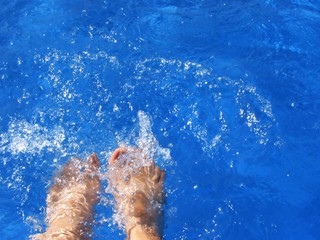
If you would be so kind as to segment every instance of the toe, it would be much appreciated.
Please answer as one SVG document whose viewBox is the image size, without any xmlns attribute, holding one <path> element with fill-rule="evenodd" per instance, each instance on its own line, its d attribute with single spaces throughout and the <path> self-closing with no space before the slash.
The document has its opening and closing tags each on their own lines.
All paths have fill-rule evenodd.
<svg viewBox="0 0 320 240">
<path fill-rule="evenodd" d="M 127 151 L 127 149 L 123 147 L 119 148 L 117 148 L 112 155 L 109 161 L 109 165 L 111 165 L 115 164 L 118 157 L 122 154 L 126 153 Z"/>
<path fill-rule="evenodd" d="M 98 167 L 100 166 L 100 162 L 98 158 L 96 153 L 93 153 L 93 154 L 89 156 L 88 161 L 91 166 Z"/>
<path fill-rule="evenodd" d="M 160 183 L 164 183 L 166 174 L 165 170 L 162 169 L 160 172 L 161 172 L 160 175 L 160 180 L 159 181 Z"/>
<path fill-rule="evenodd" d="M 151 164 L 148 168 L 149 177 L 150 175 L 151 177 L 155 175 L 155 165 L 153 159 L 151 163 Z"/>
<path fill-rule="evenodd" d="M 158 182 L 161 175 L 160 169 L 157 165 L 154 170 L 155 170 L 154 176 L 152 177 L 152 181 L 157 183 Z"/>
</svg>

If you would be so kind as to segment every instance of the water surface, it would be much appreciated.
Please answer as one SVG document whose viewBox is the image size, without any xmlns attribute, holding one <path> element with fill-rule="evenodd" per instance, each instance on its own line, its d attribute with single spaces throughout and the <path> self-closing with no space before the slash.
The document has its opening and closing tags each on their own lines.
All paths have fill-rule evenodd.
<svg viewBox="0 0 320 240">
<path fill-rule="evenodd" d="M 2 0 L 0 4 L 0 177 L 0 232 L 3 239 L 27 239 L 29 235 L 45 229 L 44 219 L 46 194 L 58 169 L 72 156 L 84 157 L 96 151 L 104 167 L 114 149 L 121 143 L 134 143 L 141 129 L 146 129 L 158 142 L 158 146 L 168 155 L 160 155 L 158 161 L 167 171 L 166 189 L 168 193 L 164 239 L 319 239 L 319 193 L 320 95 L 319 75 L 320 3 L 312 0 L 272 1 L 155 1 L 84 1 L 79 0 L 65 1 L 10 1 Z M 102 194 L 101 201 L 96 208 L 97 215 L 93 239 L 123 239 L 124 236 L 114 223 L 111 209 L 107 207 L 110 196 Z"/>
</svg>

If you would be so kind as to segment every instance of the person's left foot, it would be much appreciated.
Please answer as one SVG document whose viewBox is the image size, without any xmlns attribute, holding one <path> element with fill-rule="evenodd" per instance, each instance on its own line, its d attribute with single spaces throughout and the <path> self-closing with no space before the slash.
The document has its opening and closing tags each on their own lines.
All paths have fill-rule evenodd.
<svg viewBox="0 0 320 240">
<path fill-rule="evenodd" d="M 33 236 L 33 239 L 80 239 L 84 239 L 88 229 L 85 230 L 84 223 L 88 221 L 93 208 L 97 201 L 97 197 L 100 187 L 100 181 L 97 175 L 98 167 L 101 165 L 95 153 L 88 157 L 87 162 L 81 162 L 79 159 L 75 158 L 68 162 L 58 177 L 54 179 L 54 184 L 50 189 L 47 198 L 47 214 L 46 218 L 48 222 L 48 227 L 45 233 Z"/>
</svg>

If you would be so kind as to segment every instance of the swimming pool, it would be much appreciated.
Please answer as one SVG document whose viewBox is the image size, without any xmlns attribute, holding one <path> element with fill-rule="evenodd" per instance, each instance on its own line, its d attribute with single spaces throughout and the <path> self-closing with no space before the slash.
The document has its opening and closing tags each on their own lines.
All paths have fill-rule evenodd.
<svg viewBox="0 0 320 240">
<path fill-rule="evenodd" d="M 156 138 L 159 145 L 158 163 L 167 170 L 166 189 L 168 194 L 165 216 L 164 239 L 320 239 L 319 189 L 320 103 L 319 65 L 320 57 L 320 3 L 314 0 L 250 1 L 118 1 L 2 0 L 1 4 L 0 25 L 0 135 L 0 231 L 2 239 L 25 239 L 44 228 L 45 198 L 57 170 L 72 156 L 85 157 L 95 151 L 104 165 L 119 143 L 133 143 L 143 129 Z M 102 194 L 101 201 L 96 208 L 97 215 L 93 239 L 123 239 L 124 235 L 117 229 L 108 204 L 108 195 Z"/>
</svg>

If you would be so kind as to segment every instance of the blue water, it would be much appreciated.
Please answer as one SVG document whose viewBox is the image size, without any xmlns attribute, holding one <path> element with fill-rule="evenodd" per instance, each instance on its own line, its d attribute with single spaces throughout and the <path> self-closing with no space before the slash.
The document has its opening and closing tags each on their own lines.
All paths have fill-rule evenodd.
<svg viewBox="0 0 320 240">
<path fill-rule="evenodd" d="M 44 229 L 45 202 L 46 194 L 58 169 L 72 156 L 84 157 L 96 151 L 104 166 L 113 151 L 120 143 L 128 143 L 131 136 L 145 123 L 151 129 L 160 146 L 170 152 L 171 161 L 158 160 L 167 172 L 165 188 L 168 194 L 165 216 L 164 238 L 168 240 L 221 239 L 320 239 L 320 160 L 319 154 L 320 144 L 320 2 L 315 0 L 216 1 L 200 0 L 171 1 L 167 0 L 104 1 L 0 0 L 0 233 L 1 239 L 23 239 Z M 107 201 L 109 196 L 102 194 L 100 203 L 96 208 L 96 220 L 93 239 L 124 239 L 124 235 L 118 229 Z M 152 123 L 139 121 L 138 112 L 144 114 Z"/>
</svg>

